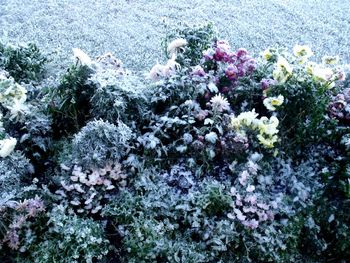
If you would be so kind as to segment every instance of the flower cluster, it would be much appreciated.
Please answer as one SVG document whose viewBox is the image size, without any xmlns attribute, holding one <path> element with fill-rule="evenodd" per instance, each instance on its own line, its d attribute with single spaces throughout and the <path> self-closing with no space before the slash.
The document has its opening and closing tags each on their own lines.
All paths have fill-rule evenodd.
<svg viewBox="0 0 350 263">
<path fill-rule="evenodd" d="M 170 59 L 169 59 L 165 65 L 162 65 L 158 63 L 152 67 L 152 68 L 149 73 L 149 78 L 155 81 L 165 77 L 168 77 L 174 74 L 180 67 L 179 63 L 176 62 L 176 56 L 174 53 Z"/>
<path fill-rule="evenodd" d="M 11 248 L 16 250 L 20 248 L 21 243 L 20 241 L 21 237 L 20 236 L 22 228 L 27 224 L 30 219 L 35 217 L 39 214 L 45 211 L 45 206 L 43 201 L 38 197 L 33 198 L 25 200 L 19 202 L 13 201 L 6 202 L 4 206 L 0 206 L 0 212 L 3 214 L 0 218 L 3 216 L 9 216 L 5 214 L 13 214 L 13 216 L 4 236 L 0 241 L 0 245 L 7 244 Z"/>
<path fill-rule="evenodd" d="M 333 97 L 333 98 L 328 108 L 329 114 L 330 116 L 339 120 L 346 123 L 350 122 L 350 88 L 346 88 L 340 93 Z"/>
<path fill-rule="evenodd" d="M 0 72 L 0 103 L 3 107 L 9 111 L 10 119 L 14 119 L 19 117 L 20 115 L 25 113 L 26 109 L 25 102 L 27 98 L 27 90 L 22 86 L 15 82 L 15 81 L 12 77 L 8 77 L 5 72 Z"/>
<path fill-rule="evenodd" d="M 102 208 L 103 203 L 110 198 L 110 192 L 120 189 L 123 189 L 127 183 L 126 181 L 127 175 L 123 172 L 121 164 L 117 162 L 108 162 L 106 166 L 102 168 L 83 169 L 81 166 L 75 165 L 71 168 L 61 163 L 61 168 L 65 174 L 70 174 L 69 178 L 66 176 L 60 181 L 61 189 L 56 191 L 62 198 L 64 200 L 70 200 L 69 205 L 73 207 L 79 213 L 90 213 L 95 214 L 99 212 Z"/>
<path fill-rule="evenodd" d="M 221 63 L 220 65 L 223 69 L 226 76 L 230 81 L 234 81 L 243 76 L 248 75 L 254 71 L 256 67 L 256 62 L 248 53 L 246 49 L 242 48 L 239 49 L 235 52 L 231 51 L 231 48 L 227 41 L 222 40 L 218 40 L 213 46 L 213 47 L 203 52 L 205 60 L 208 62 L 210 61 L 214 61 L 217 63 Z"/>
<path fill-rule="evenodd" d="M 252 130 L 258 132 L 257 137 L 260 144 L 267 148 L 273 148 L 275 143 L 278 141 L 278 137 L 277 137 L 279 121 L 276 116 L 271 116 L 270 119 L 265 116 L 261 117 L 262 118 L 257 118 L 259 114 L 253 109 L 252 111 L 242 112 L 237 117 L 233 116 L 231 119 L 231 126 L 235 131 L 243 136 L 247 135 L 246 131 Z"/>
</svg>

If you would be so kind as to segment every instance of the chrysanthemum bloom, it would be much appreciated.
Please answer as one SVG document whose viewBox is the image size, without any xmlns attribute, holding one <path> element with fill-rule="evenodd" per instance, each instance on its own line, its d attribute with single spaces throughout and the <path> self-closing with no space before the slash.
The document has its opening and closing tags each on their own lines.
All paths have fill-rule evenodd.
<svg viewBox="0 0 350 263">
<path fill-rule="evenodd" d="M 230 109 L 230 105 L 226 98 L 225 98 L 220 94 L 218 94 L 214 96 L 210 101 L 211 106 L 214 111 L 222 112 Z"/>
<path fill-rule="evenodd" d="M 237 57 L 240 58 L 241 58 L 247 55 L 248 53 L 248 51 L 244 48 L 239 48 L 236 53 Z"/>
<path fill-rule="evenodd" d="M 295 45 L 293 49 L 293 52 L 295 56 L 303 60 L 304 62 L 313 55 L 313 53 L 309 46 L 303 45 Z"/>
<path fill-rule="evenodd" d="M 163 73 L 164 66 L 159 64 L 158 62 L 157 64 L 153 66 L 149 73 L 148 77 L 153 80 L 158 80 L 162 75 L 162 71 Z"/>
<path fill-rule="evenodd" d="M 284 101 L 284 97 L 281 95 L 277 96 L 279 97 L 273 97 L 265 98 L 263 102 L 264 106 L 269 110 L 271 111 L 275 111 L 276 110 L 276 106 L 278 106 L 282 105 Z"/>
<path fill-rule="evenodd" d="M 245 61 L 243 65 L 245 69 L 246 73 L 248 73 L 248 74 L 253 72 L 256 68 L 256 63 L 255 59 L 247 59 L 249 60 Z"/>
<path fill-rule="evenodd" d="M 225 71 L 225 74 L 229 80 L 236 80 L 238 76 L 238 70 L 236 66 L 231 64 L 231 65 L 228 66 Z"/>
<path fill-rule="evenodd" d="M 17 141 L 16 139 L 11 137 L 12 138 L 6 139 L 4 139 L 0 141 L 0 157 L 4 158 L 11 154 L 13 151 L 17 143 Z"/>
<path fill-rule="evenodd" d="M 227 41 L 223 40 L 219 40 L 218 42 L 217 40 L 217 45 L 215 51 L 215 55 L 214 53 L 213 58 L 217 61 L 221 61 L 228 62 L 231 60 L 230 47 L 230 46 Z"/>
<path fill-rule="evenodd" d="M 275 80 L 281 83 L 283 83 L 287 81 L 288 79 L 292 74 L 293 69 L 292 67 L 284 57 L 280 56 L 278 59 L 275 70 L 273 72 L 273 76 Z"/>
<path fill-rule="evenodd" d="M 76 59 L 80 62 L 82 66 L 90 66 L 92 65 L 92 61 L 90 57 L 84 52 L 81 49 L 77 48 L 73 48 L 73 54 Z"/>
<path fill-rule="evenodd" d="M 173 54 L 172 58 L 168 60 L 167 64 L 163 67 L 163 72 L 162 70 L 163 76 L 169 76 L 175 72 L 176 70 L 180 69 L 180 64 L 176 62 L 176 56 L 177 55 Z"/>
<path fill-rule="evenodd" d="M 168 54 L 172 55 L 172 54 L 176 53 L 177 50 L 181 48 L 182 48 L 188 44 L 187 40 L 182 38 L 178 38 L 178 39 L 173 40 L 168 46 L 167 50 Z"/>
</svg>

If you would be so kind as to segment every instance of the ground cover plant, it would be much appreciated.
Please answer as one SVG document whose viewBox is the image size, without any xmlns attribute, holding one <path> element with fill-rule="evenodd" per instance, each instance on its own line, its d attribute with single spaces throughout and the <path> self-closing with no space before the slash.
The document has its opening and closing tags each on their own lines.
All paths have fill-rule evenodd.
<svg viewBox="0 0 350 263">
<path fill-rule="evenodd" d="M 163 60 L 145 71 L 129 71 L 115 55 L 108 53 L 92 58 L 79 48 L 73 49 L 74 61 L 57 83 L 44 76 L 47 60 L 34 44 L 19 47 L 5 43 L 0 44 L 0 195 L 0 262 L 345 262 L 349 260 L 350 164 L 349 160 L 350 134 L 349 118 L 350 88 L 340 57 L 326 55 L 321 59 L 314 59 L 313 50 L 299 42 L 291 50 L 280 47 L 267 48 L 253 56 L 246 48 L 233 49 L 212 24 L 190 26 L 182 24 L 169 30 L 162 42 Z"/>
</svg>

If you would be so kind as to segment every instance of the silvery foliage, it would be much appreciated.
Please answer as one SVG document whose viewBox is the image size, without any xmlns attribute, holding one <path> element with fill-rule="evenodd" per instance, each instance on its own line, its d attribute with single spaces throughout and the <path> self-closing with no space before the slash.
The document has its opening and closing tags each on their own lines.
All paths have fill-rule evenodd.
<svg viewBox="0 0 350 263">
<path fill-rule="evenodd" d="M 19 152 L 14 152 L 9 156 L 5 158 L 0 158 L 0 207 L 6 204 L 6 202 L 12 199 L 18 198 L 21 193 L 21 190 L 23 186 L 23 180 L 25 180 L 27 175 L 33 172 L 33 168 L 30 164 L 28 159 L 27 159 Z"/>
<path fill-rule="evenodd" d="M 100 224 L 91 219 L 80 218 L 74 214 L 69 214 L 67 210 L 64 206 L 59 205 L 54 207 L 48 214 L 49 219 L 47 223 L 48 227 L 48 231 L 45 232 L 43 241 L 35 246 L 31 252 L 32 258 L 30 258 L 30 262 L 40 263 L 45 262 L 75 263 L 82 262 L 91 263 L 97 260 L 102 260 L 108 252 L 108 240 L 105 239 L 103 228 Z"/>
<path fill-rule="evenodd" d="M 131 140 L 133 135 L 132 130 L 127 125 L 120 121 L 115 125 L 107 121 L 99 120 L 95 120 L 90 122 L 75 135 L 72 142 L 72 156 L 75 163 L 87 168 L 94 167 L 102 167 L 110 160 L 119 160 L 129 151 L 129 140 Z"/>
</svg>

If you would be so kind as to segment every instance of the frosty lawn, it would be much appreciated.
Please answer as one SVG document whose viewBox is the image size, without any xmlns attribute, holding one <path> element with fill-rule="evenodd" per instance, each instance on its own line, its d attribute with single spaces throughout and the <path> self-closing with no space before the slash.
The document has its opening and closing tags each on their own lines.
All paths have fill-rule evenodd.
<svg viewBox="0 0 350 263">
<path fill-rule="evenodd" d="M 160 45 L 161 39 L 165 32 L 164 19 L 170 24 L 181 21 L 195 23 L 206 21 L 213 21 L 222 37 L 227 39 L 234 48 L 244 47 L 254 53 L 276 44 L 290 48 L 297 43 L 309 45 L 320 56 L 327 54 L 339 54 L 343 61 L 350 62 L 350 55 L 348 51 L 350 43 L 350 3 L 346 0 L 231 0 L 205 1 L 195 0 L 191 1 L 183 0 L 170 1 L 152 0 L 145 1 L 139 0 L 62 0 L 58 1 L 50 0 L 1 0 L 0 17 L 0 34 L 7 35 L 10 41 L 34 41 L 42 51 L 50 52 L 54 51 L 54 71 L 65 69 L 71 60 L 71 49 L 77 46 L 93 56 L 110 51 L 123 61 L 128 68 L 136 70 L 150 68 L 157 59 L 161 59 Z"/>
</svg>

